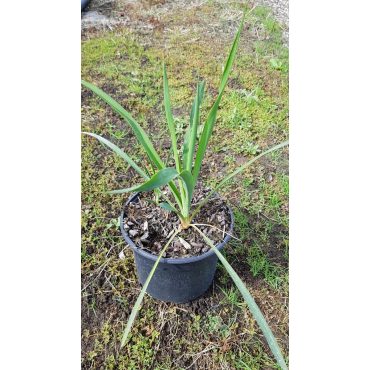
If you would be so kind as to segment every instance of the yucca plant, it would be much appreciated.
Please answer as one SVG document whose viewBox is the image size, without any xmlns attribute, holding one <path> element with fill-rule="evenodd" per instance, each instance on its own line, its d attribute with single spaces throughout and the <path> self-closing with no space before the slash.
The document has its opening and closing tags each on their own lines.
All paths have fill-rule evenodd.
<svg viewBox="0 0 370 370">
<path fill-rule="evenodd" d="M 145 150 L 151 166 L 152 174 L 150 174 L 144 165 L 144 170 L 131 159 L 128 155 L 115 145 L 97 134 L 83 132 L 96 138 L 109 147 L 120 156 L 138 172 L 146 181 L 140 185 L 124 189 L 109 191 L 108 194 L 119 194 L 129 192 L 138 192 L 154 190 L 156 195 L 156 204 L 166 210 L 175 212 L 181 220 L 181 225 L 161 251 L 144 285 L 133 309 L 125 330 L 121 344 L 121 348 L 125 345 L 128 335 L 149 283 L 162 256 L 174 238 L 181 230 L 191 227 L 198 231 L 216 254 L 231 276 L 244 298 L 263 332 L 278 363 L 281 368 L 287 369 L 284 359 L 277 343 L 266 321 L 248 290 L 234 270 L 208 238 L 198 229 L 197 224 L 191 223 L 193 218 L 210 196 L 228 181 L 261 157 L 288 144 L 288 140 L 279 144 L 252 159 L 222 180 L 199 205 L 192 214 L 190 211 L 192 196 L 199 173 L 204 155 L 213 130 L 219 105 L 227 82 L 236 53 L 245 15 L 244 11 L 242 20 L 223 72 L 218 96 L 206 119 L 197 150 L 196 148 L 200 106 L 203 96 L 205 80 L 199 86 L 199 76 L 198 78 L 196 95 L 191 109 L 189 125 L 184 138 L 182 162 L 179 155 L 177 140 L 170 102 L 170 97 L 165 64 L 163 64 L 164 90 L 164 103 L 172 144 L 167 160 L 163 162 L 157 153 L 145 132 L 126 110 L 105 93 L 90 83 L 82 81 L 82 85 L 90 89 L 107 103 L 128 122 Z M 161 191 L 161 187 L 168 184 L 175 200 L 175 204 Z M 167 167 L 171 152 L 173 152 L 175 167 Z M 178 178 L 178 185 L 173 181 Z M 163 202 L 158 202 L 161 195 Z"/>
</svg>

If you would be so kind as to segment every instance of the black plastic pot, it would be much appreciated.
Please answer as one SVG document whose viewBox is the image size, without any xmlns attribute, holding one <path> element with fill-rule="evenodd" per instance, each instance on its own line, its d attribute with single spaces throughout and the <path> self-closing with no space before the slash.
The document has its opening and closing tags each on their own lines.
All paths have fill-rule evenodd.
<svg viewBox="0 0 370 370">
<path fill-rule="evenodd" d="M 147 291 L 153 298 L 161 301 L 179 303 L 184 303 L 195 299 L 204 293 L 211 284 L 215 273 L 218 256 L 211 250 L 197 257 L 183 258 L 176 259 L 162 258 L 159 263 L 148 286 Z M 147 278 L 158 257 L 138 248 L 130 238 L 123 227 L 124 211 L 122 210 L 120 222 L 120 229 L 126 241 L 133 250 L 137 270 L 140 282 L 143 286 Z M 224 247 L 231 237 L 227 234 L 224 240 L 221 244 L 216 246 L 219 251 Z M 138 192 L 129 199 L 125 206 L 127 206 L 132 202 L 137 202 Z M 231 217 L 231 224 L 229 232 L 231 234 L 234 223 L 232 211 L 228 205 L 228 207 Z"/>
</svg>

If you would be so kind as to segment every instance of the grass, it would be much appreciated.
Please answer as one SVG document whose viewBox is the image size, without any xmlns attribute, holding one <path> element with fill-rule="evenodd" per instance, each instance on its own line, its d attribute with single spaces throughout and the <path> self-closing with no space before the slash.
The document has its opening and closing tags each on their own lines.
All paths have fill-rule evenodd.
<svg viewBox="0 0 370 370">
<path fill-rule="evenodd" d="M 185 369 L 194 362 L 201 369 L 215 363 L 219 368 L 254 369 L 275 368 L 273 357 L 264 341 L 260 339 L 258 326 L 243 303 L 225 270 L 219 265 L 213 284 L 200 300 L 181 305 L 159 302 L 146 295 L 126 349 L 118 352 L 123 329 L 140 289 L 132 252 L 126 245 L 117 226 L 117 218 L 128 196 L 105 195 L 105 191 L 133 185 L 142 181 L 123 160 L 92 138 L 82 136 L 81 165 L 82 206 L 81 213 L 82 241 L 81 256 L 83 328 L 82 333 L 82 369 Z M 171 10 L 145 1 L 136 8 L 119 2 L 117 10 L 125 10 L 132 21 L 127 25 L 109 32 L 95 31 L 82 35 L 82 78 L 95 84 L 114 98 L 151 134 L 151 138 L 162 159 L 166 159 L 170 145 L 163 104 L 162 62 L 165 58 L 177 131 L 181 136 L 186 128 L 195 91 L 197 71 L 206 84 L 201 111 L 201 122 L 214 101 L 222 71 L 241 9 L 240 4 L 226 4 L 211 0 L 200 7 L 187 9 L 175 2 Z M 286 139 L 289 134 L 288 93 L 288 50 L 283 46 L 280 27 L 267 9 L 258 7 L 247 16 L 234 66 L 220 106 L 214 132 L 201 172 L 207 186 L 214 186 L 225 175 L 258 153 Z M 288 315 L 289 214 L 288 209 L 289 183 L 287 149 L 268 155 L 218 191 L 228 198 L 235 218 L 235 235 L 239 240 L 231 240 L 222 252 L 246 284 L 279 340 L 283 353 L 287 357 Z M 146 166 L 150 165 L 127 124 L 101 101 L 82 89 L 82 130 L 102 135 L 122 148 L 133 158 L 140 158 Z M 153 29 L 139 27 L 143 24 L 153 24 Z M 117 258 L 123 249 L 125 259 Z"/>
</svg>

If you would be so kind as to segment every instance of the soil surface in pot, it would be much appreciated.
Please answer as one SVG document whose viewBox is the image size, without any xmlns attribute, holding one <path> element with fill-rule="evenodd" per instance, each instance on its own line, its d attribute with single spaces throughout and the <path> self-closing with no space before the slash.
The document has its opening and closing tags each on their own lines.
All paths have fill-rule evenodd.
<svg viewBox="0 0 370 370">
<path fill-rule="evenodd" d="M 168 242 L 173 233 L 178 229 L 181 224 L 179 218 L 174 212 L 168 211 L 152 203 L 143 200 L 148 199 L 154 200 L 154 191 L 140 193 L 138 201 L 129 205 L 124 208 L 125 217 L 123 223 L 124 228 L 137 247 L 142 249 L 154 255 L 158 255 Z M 205 203 L 194 217 L 191 223 L 198 224 L 207 224 L 207 226 L 197 226 L 211 241 L 216 246 L 223 241 L 230 230 L 231 218 L 227 205 L 226 199 L 217 194 L 213 194 Z M 168 258 L 183 258 L 196 257 L 205 253 L 211 249 L 200 234 L 194 228 L 190 227 L 182 231 L 176 236 L 168 247 L 163 257 Z M 196 186 L 193 196 L 191 210 L 192 213 L 212 190 L 210 188 L 203 186 Z M 173 204 L 175 204 L 172 194 L 167 186 L 164 191 Z"/>
</svg>

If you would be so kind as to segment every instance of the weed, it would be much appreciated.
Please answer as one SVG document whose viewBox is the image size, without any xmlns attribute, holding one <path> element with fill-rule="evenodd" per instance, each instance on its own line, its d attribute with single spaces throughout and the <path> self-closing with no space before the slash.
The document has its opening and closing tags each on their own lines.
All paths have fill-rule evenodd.
<svg viewBox="0 0 370 370">
<path fill-rule="evenodd" d="M 233 312 L 234 306 L 234 305 L 239 308 L 245 307 L 246 306 L 246 302 L 239 302 L 239 291 L 236 289 L 234 289 L 234 285 L 233 287 L 232 285 L 229 291 L 225 290 L 220 287 L 219 287 L 223 293 L 224 293 L 225 297 L 220 303 L 220 304 L 224 304 L 227 303 L 231 304 L 231 309 Z"/>
<path fill-rule="evenodd" d="M 118 219 L 112 219 L 110 223 L 108 225 L 107 223 L 107 228 L 111 228 L 113 226 L 117 229 L 119 229 L 120 225 L 120 217 L 116 218 Z"/>
<path fill-rule="evenodd" d="M 88 309 L 93 311 L 95 316 L 97 317 L 97 315 L 94 307 L 95 305 L 95 299 L 93 298 L 91 303 L 92 304 L 88 305 Z"/>
</svg>

